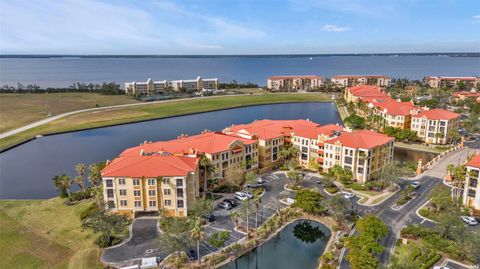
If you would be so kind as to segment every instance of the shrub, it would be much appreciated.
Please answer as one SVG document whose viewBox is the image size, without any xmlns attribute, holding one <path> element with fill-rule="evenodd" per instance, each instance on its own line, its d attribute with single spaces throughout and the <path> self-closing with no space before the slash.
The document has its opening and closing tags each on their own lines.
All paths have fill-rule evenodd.
<svg viewBox="0 0 480 269">
<path fill-rule="evenodd" d="M 71 193 L 69 197 L 68 196 L 68 201 L 73 202 L 81 201 L 93 197 L 93 193 L 91 188 L 88 188 L 84 190 L 86 191 L 79 191 Z"/>
<path fill-rule="evenodd" d="M 99 213 L 100 211 L 97 207 L 95 203 L 91 203 L 89 206 L 82 211 L 80 213 L 80 220 L 82 220 L 82 221 L 89 217 L 91 217 Z"/>
<path fill-rule="evenodd" d="M 325 188 L 325 192 L 326 191 L 331 194 L 337 193 L 339 190 L 336 186 L 331 186 L 333 187 L 329 187 Z"/>
<path fill-rule="evenodd" d="M 355 190 L 359 191 L 363 191 L 367 190 L 367 187 L 364 185 L 357 183 L 352 183 L 351 186 L 352 189 Z"/>
<path fill-rule="evenodd" d="M 431 268 L 439 259 L 440 261 L 441 255 L 437 253 L 435 253 L 426 263 L 422 264 L 423 265 L 419 268 L 422 269 L 426 269 Z"/>
<path fill-rule="evenodd" d="M 122 239 L 117 237 L 111 236 L 109 237 L 102 234 L 98 236 L 94 243 L 98 246 L 102 248 L 110 247 L 119 243 L 123 240 Z"/>
<path fill-rule="evenodd" d="M 219 248 L 223 247 L 225 243 L 230 237 L 230 232 L 226 231 L 221 231 L 211 235 L 208 239 L 208 243 L 213 246 L 217 248 Z"/>
</svg>

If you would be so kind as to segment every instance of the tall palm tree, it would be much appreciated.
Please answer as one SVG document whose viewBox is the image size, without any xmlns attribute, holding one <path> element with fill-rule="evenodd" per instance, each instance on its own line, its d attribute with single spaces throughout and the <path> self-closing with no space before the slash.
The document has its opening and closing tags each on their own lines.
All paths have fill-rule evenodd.
<svg viewBox="0 0 480 269">
<path fill-rule="evenodd" d="M 61 175 L 59 179 L 59 183 L 62 188 L 66 190 L 67 194 L 67 197 L 70 197 L 71 193 L 70 194 L 70 189 L 73 182 L 70 176 L 64 174 L 62 175 Z"/>
<path fill-rule="evenodd" d="M 192 230 L 191 231 L 191 237 L 196 240 L 196 244 L 198 259 L 198 264 L 201 264 L 200 246 L 200 242 L 204 239 L 205 234 L 201 225 L 200 220 L 197 220 Z"/>
<path fill-rule="evenodd" d="M 239 216 L 238 212 L 234 211 L 230 214 L 230 217 L 235 226 L 236 235 L 237 243 L 239 239 L 238 238 L 238 226 Z"/>
<path fill-rule="evenodd" d="M 259 210 L 261 203 L 261 197 L 259 195 L 255 195 L 254 200 L 255 207 L 256 211 L 255 222 L 255 228 L 256 230 L 255 235 L 257 238 L 258 221 Z"/>
<path fill-rule="evenodd" d="M 76 172 L 77 172 L 77 176 L 75 177 L 75 181 L 82 191 L 86 190 L 85 189 L 84 179 L 86 166 L 82 163 L 78 163 L 75 168 Z"/>
<path fill-rule="evenodd" d="M 250 201 L 248 198 L 244 203 L 245 216 L 246 220 L 246 239 L 248 242 L 249 238 L 249 215 Z"/>
<path fill-rule="evenodd" d="M 204 167 L 203 168 L 204 174 L 204 179 L 203 196 L 205 196 L 206 195 L 208 186 L 207 181 L 207 174 L 209 171 L 208 167 L 211 167 L 211 161 L 204 155 L 206 154 L 202 154 L 200 160 L 200 166 Z"/>
<path fill-rule="evenodd" d="M 94 163 L 89 165 L 89 174 L 88 179 L 91 185 L 94 186 L 98 186 L 100 183 L 102 179 L 101 178 L 101 174 L 98 163 L 97 165 Z"/>
</svg>

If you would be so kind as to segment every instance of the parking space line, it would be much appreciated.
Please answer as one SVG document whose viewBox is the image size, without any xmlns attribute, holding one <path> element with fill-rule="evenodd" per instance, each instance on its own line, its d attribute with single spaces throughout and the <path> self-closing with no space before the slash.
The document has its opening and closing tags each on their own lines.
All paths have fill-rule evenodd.
<svg viewBox="0 0 480 269">
<path fill-rule="evenodd" d="M 201 245 L 205 248 L 210 252 L 215 252 L 216 250 L 214 249 L 206 243 L 203 241 L 202 240 Z"/>
</svg>

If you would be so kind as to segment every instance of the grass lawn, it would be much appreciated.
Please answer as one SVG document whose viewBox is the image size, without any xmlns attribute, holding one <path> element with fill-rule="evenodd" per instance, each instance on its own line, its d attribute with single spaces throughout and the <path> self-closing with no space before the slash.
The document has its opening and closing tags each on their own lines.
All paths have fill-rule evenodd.
<svg viewBox="0 0 480 269">
<path fill-rule="evenodd" d="M 186 100 L 180 100 L 134 107 L 103 110 L 78 114 L 66 117 L 0 140 L 0 150 L 31 138 L 37 135 L 65 131 L 80 130 L 78 129 L 106 126 L 115 124 L 132 122 L 150 119 L 154 119 L 198 112 L 202 112 L 252 105 L 275 103 L 302 102 L 308 102 L 331 101 L 328 94 L 320 93 L 277 93 L 273 94 L 248 95 L 232 96 L 225 96 L 206 98 L 198 98 Z"/>
<path fill-rule="evenodd" d="M 101 107 L 121 104 L 136 103 L 138 101 L 123 95 L 104 95 L 89 93 L 68 93 L 24 94 L 18 94 L 2 93 L 0 96 L 0 133 L 23 126 L 32 122 L 46 118 L 50 113 L 52 116 L 71 111 L 89 108 L 94 108 L 97 104 Z"/>
<path fill-rule="evenodd" d="M 93 242 L 95 237 L 91 231 L 82 231 L 79 216 L 80 212 L 92 202 L 85 202 L 70 206 L 65 206 L 59 197 L 47 200 L 30 200 L 0 201 L 0 268 L 66 268 L 70 269 L 77 268 L 102 268 L 99 259 L 101 251 Z"/>
<path fill-rule="evenodd" d="M 407 244 L 403 244 L 402 239 L 398 240 L 392 255 L 392 260 L 407 261 L 411 265 L 415 265 L 415 268 L 430 268 L 434 263 L 438 261 L 441 257 L 437 252 L 431 249 L 422 248 L 422 241 L 408 240 Z"/>
</svg>

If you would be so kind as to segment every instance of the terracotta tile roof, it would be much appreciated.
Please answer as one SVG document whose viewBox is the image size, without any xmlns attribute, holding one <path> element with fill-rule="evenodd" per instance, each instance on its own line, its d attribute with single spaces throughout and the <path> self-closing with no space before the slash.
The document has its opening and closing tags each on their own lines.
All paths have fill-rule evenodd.
<svg viewBox="0 0 480 269">
<path fill-rule="evenodd" d="M 478 154 L 476 154 L 471 160 L 466 163 L 466 167 L 467 166 L 473 167 L 480 168 L 480 153 Z"/>
<path fill-rule="evenodd" d="M 470 81 L 474 81 L 480 78 L 474 77 L 443 77 L 431 76 L 427 76 L 426 78 L 425 76 L 425 80 L 438 80 L 436 79 L 445 80 L 459 80 Z"/>
<path fill-rule="evenodd" d="M 122 156 L 115 159 L 102 170 L 102 177 L 133 177 L 137 178 L 144 177 L 152 178 L 162 176 L 185 176 L 189 173 L 195 171 L 198 164 L 198 158 L 186 157 L 153 155 L 153 156 Z"/>
<path fill-rule="evenodd" d="M 226 129 L 225 132 L 229 133 L 231 132 L 235 133 L 239 135 L 246 135 L 250 136 L 255 135 L 262 140 L 266 140 L 284 136 L 291 136 L 292 132 L 293 133 L 303 132 L 301 133 L 307 135 L 314 137 L 315 129 L 321 126 L 317 123 L 306 120 L 300 119 L 298 120 L 261 120 L 255 121 L 249 124 L 234 125 Z M 315 135 L 315 140 L 317 137 Z"/>
<path fill-rule="evenodd" d="M 121 156 L 139 156 L 142 149 L 144 153 L 159 152 L 169 152 L 173 154 L 184 154 L 205 153 L 211 154 L 228 150 L 230 145 L 235 141 L 239 141 L 247 145 L 256 143 L 255 140 L 248 139 L 219 132 L 209 132 L 201 134 L 177 138 L 173 140 L 148 143 L 128 149 L 121 153 Z"/>
<path fill-rule="evenodd" d="M 295 136 L 297 136 L 312 139 L 318 139 L 318 136 L 321 135 L 331 136 L 334 132 L 341 132 L 343 129 L 343 127 L 338 125 L 333 124 L 329 124 L 329 125 L 322 126 L 318 126 L 314 128 L 303 128 L 295 129 Z"/>
<path fill-rule="evenodd" d="M 383 92 L 378 86 L 372 85 L 358 85 L 360 86 L 356 86 L 347 88 L 347 92 L 348 90 L 352 95 L 363 99 L 364 98 L 369 98 L 388 99 L 386 100 L 391 99 L 389 95 Z"/>
<path fill-rule="evenodd" d="M 480 95 L 480 93 L 478 92 L 473 92 L 463 91 L 459 91 L 461 92 L 457 92 L 453 93 L 453 96 L 456 97 L 464 96 L 465 97 L 479 97 Z"/>
<path fill-rule="evenodd" d="M 314 75 L 299 75 L 297 76 L 272 76 L 268 77 L 268 80 L 275 80 L 292 79 L 322 79 L 322 77 Z"/>
<path fill-rule="evenodd" d="M 389 115 L 401 116 L 405 116 L 410 115 L 413 110 L 420 110 L 420 108 L 418 108 L 411 102 L 407 102 L 392 101 L 388 102 L 378 102 L 374 104 L 377 107 L 382 111 L 386 110 Z"/>
<path fill-rule="evenodd" d="M 334 79 L 351 78 L 389 78 L 388 76 L 382 75 L 338 75 L 331 78 Z"/>
<path fill-rule="evenodd" d="M 433 109 L 429 110 L 424 110 L 415 115 L 411 116 L 417 118 L 426 117 L 427 119 L 436 120 L 449 120 L 457 118 L 461 117 L 460 116 L 460 114 L 441 109 Z"/>
<path fill-rule="evenodd" d="M 394 140 L 394 138 L 389 136 L 372 131 L 368 130 L 356 130 L 351 132 L 345 132 L 335 138 L 325 141 L 325 143 L 334 144 L 338 142 L 347 147 L 356 148 L 361 148 L 368 149 L 388 143 Z"/>
</svg>

